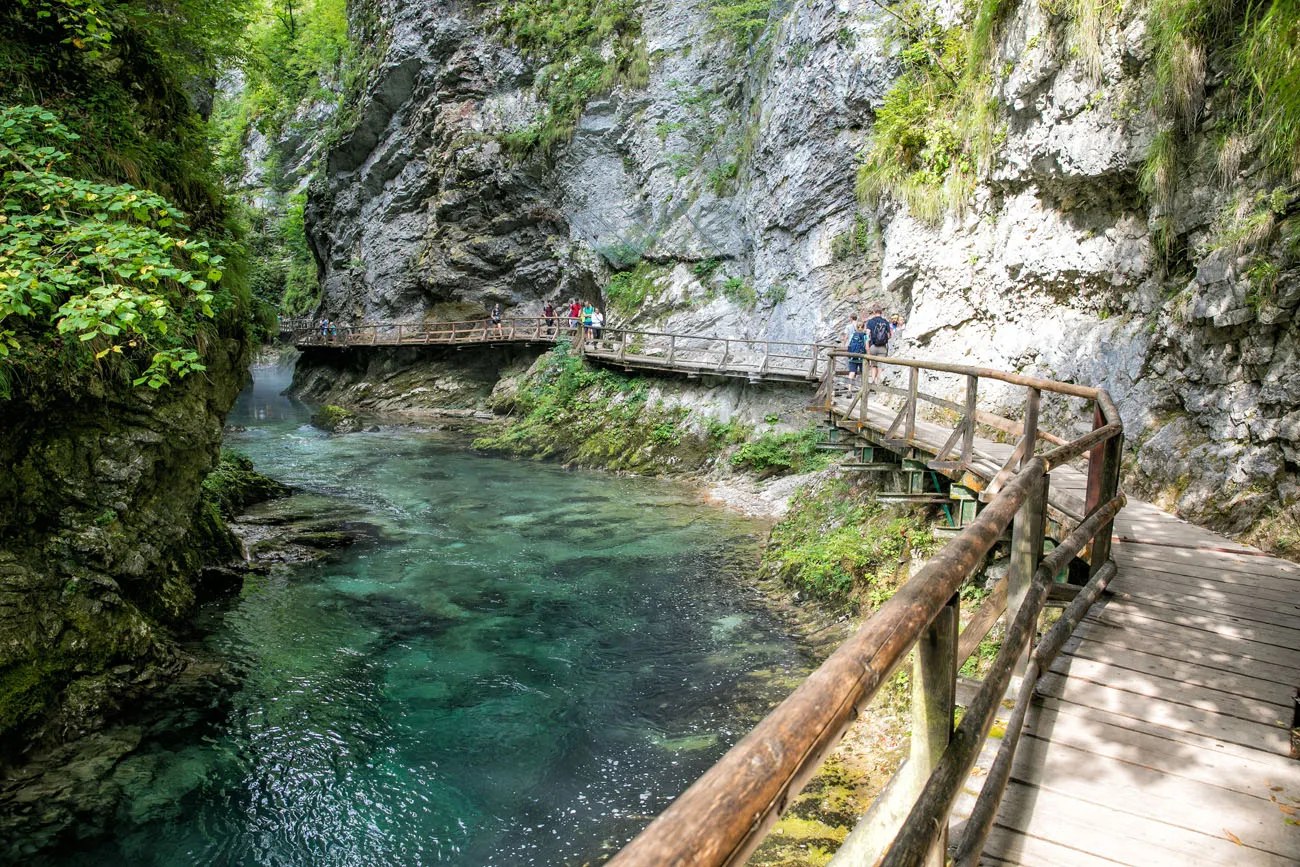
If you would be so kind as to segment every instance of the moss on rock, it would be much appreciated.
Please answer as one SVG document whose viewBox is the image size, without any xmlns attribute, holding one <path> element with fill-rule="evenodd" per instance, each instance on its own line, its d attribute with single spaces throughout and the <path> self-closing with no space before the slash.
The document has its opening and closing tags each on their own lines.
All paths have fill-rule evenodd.
<svg viewBox="0 0 1300 867">
<path fill-rule="evenodd" d="M 315 427 L 333 434 L 343 434 L 355 432 L 361 429 L 361 421 L 359 416 L 350 410 L 336 405 L 327 404 L 321 407 L 311 418 L 311 424 Z"/>
<path fill-rule="evenodd" d="M 288 495 L 290 491 L 289 487 L 265 476 L 255 470 L 250 458 L 239 452 L 231 450 L 223 450 L 218 464 L 203 482 L 203 496 L 206 501 L 215 505 L 223 517 L 232 518 L 250 505 Z"/>
</svg>

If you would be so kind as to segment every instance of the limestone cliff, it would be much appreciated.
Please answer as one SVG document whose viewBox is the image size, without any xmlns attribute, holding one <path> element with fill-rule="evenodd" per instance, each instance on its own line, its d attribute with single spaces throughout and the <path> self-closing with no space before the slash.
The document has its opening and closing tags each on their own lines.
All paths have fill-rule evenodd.
<svg viewBox="0 0 1300 867">
<path fill-rule="evenodd" d="M 816 0 L 765 6 L 762 19 L 727 23 L 728 2 L 615 3 L 626 15 L 594 53 L 613 69 L 628 38 L 638 40 L 646 72 L 614 76 L 587 101 L 570 136 L 540 146 L 536 130 L 555 126 L 556 87 L 571 85 L 577 56 L 519 37 L 502 15 L 506 4 L 383 0 L 373 12 L 384 24 L 385 44 L 349 132 L 328 154 L 324 177 L 307 204 L 308 232 L 323 275 L 322 313 L 338 321 L 415 321 L 472 315 L 498 300 L 519 315 L 536 314 L 545 299 L 603 295 L 615 320 L 697 332 L 805 340 L 835 336 L 851 310 L 877 299 L 906 317 L 905 353 L 1017 370 L 1104 386 L 1118 399 L 1128 426 L 1130 486 L 1163 498 L 1187 515 L 1239 533 L 1300 503 L 1300 396 L 1293 311 L 1300 303 L 1296 270 L 1278 249 L 1268 294 L 1252 283 L 1239 251 L 1208 245 L 1211 224 L 1234 188 L 1249 187 L 1254 170 L 1248 158 L 1227 181 L 1205 148 L 1181 165 L 1175 194 L 1158 204 L 1141 183 L 1142 166 L 1162 122 L 1146 107 L 1153 71 L 1143 9 L 1102 25 L 1096 51 L 1072 51 L 1073 23 L 1048 3 L 1007 3 L 993 42 L 990 87 L 996 99 L 997 147 L 964 209 L 922 221 L 888 199 L 867 208 L 854 195 L 855 170 L 885 96 L 902 68 L 889 11 L 869 2 Z M 1188 134 L 1193 152 L 1214 133 L 1221 72 L 1201 68 L 1204 105 Z"/>
</svg>

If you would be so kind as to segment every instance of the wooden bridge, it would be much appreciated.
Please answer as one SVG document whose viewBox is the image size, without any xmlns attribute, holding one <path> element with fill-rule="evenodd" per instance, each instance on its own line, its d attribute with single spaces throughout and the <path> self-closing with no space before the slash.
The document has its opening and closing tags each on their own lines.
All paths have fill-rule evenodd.
<svg viewBox="0 0 1300 867">
<path fill-rule="evenodd" d="M 912 750 L 909 758 L 842 846 L 832 865 L 1124 865 L 1295 865 L 1300 863 L 1300 698 L 1300 567 L 1173 518 L 1118 492 L 1123 426 L 1106 391 L 979 368 L 888 358 L 873 358 L 886 372 L 882 383 L 847 382 L 847 361 L 864 359 L 829 346 L 616 329 L 587 340 L 562 320 L 515 319 L 491 322 L 364 326 L 295 332 L 294 343 L 303 348 L 572 342 L 592 361 L 631 370 L 817 384 L 810 409 L 826 420 L 829 446 L 854 452 L 844 471 L 881 473 L 899 488 L 881 498 L 944 504 L 951 517 L 951 540 L 792 694 L 612 860 L 617 867 L 742 864 L 876 692 L 912 652 Z M 959 589 L 998 544 L 1011 547 L 1009 574 L 974 612 L 961 612 Z M 982 683 L 962 682 L 956 673 L 1000 617 L 1006 625 L 1001 650 Z M 980 397 L 996 389 L 1001 406 L 1018 390 L 1024 398 L 1016 421 L 980 409 Z M 1040 639 L 1041 614 L 1050 601 L 1066 608 Z M 1066 428 L 1059 436 L 1040 429 L 1040 416 Z"/>
</svg>

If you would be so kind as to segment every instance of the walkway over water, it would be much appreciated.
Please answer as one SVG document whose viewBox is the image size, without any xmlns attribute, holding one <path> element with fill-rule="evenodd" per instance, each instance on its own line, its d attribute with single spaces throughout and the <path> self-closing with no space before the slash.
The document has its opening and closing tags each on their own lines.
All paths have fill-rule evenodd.
<svg viewBox="0 0 1300 867">
<path fill-rule="evenodd" d="M 500 324 L 375 325 L 293 335 L 299 347 L 539 344 L 572 339 L 590 360 L 630 370 L 819 384 L 809 409 L 825 418 L 834 446 L 856 452 L 845 471 L 878 472 L 903 486 L 883 497 L 946 506 L 955 537 L 792 695 L 612 861 L 612 865 L 741 864 L 907 651 L 913 647 L 913 755 L 846 842 L 832 864 L 942 865 L 946 848 L 956 864 L 1095 865 L 1292 865 L 1300 863 L 1300 762 L 1293 758 L 1300 665 L 1300 568 L 1116 494 L 1123 438 L 1117 412 L 1104 391 L 981 369 L 889 358 L 876 360 L 889 372 L 883 384 L 848 383 L 840 369 L 851 356 L 831 346 L 609 329 L 597 340 L 583 340 L 567 327 L 518 318 Z M 957 587 L 998 541 L 1011 542 L 1011 574 L 960 627 Z M 983 684 L 957 683 L 956 671 L 1000 615 L 1006 620 L 1003 649 Z M 1017 421 L 978 408 L 990 385 L 999 390 L 999 404 L 1022 389 L 1025 403 Z M 1070 605 L 1030 652 L 1040 610 L 1049 597 Z M 1039 413 L 1076 429 L 1068 438 L 1039 430 Z M 1050 583 L 1068 565 L 1073 585 Z M 1043 556 L 1044 536 L 1059 544 L 1054 554 Z M 952 715 L 957 697 L 966 710 L 957 726 Z"/>
</svg>

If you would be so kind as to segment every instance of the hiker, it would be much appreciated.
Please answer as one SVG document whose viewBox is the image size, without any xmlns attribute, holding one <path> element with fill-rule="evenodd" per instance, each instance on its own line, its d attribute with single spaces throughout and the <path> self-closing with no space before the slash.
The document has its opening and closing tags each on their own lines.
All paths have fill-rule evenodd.
<svg viewBox="0 0 1300 867">
<path fill-rule="evenodd" d="M 896 313 L 892 315 L 891 324 L 891 338 L 888 349 L 890 356 L 895 356 L 897 345 L 901 339 L 901 335 L 904 325 L 904 323 L 899 314 Z"/>
<path fill-rule="evenodd" d="M 597 308 L 593 311 L 592 318 L 592 335 L 597 341 L 601 338 L 604 321 L 604 316 L 601 310 Z"/>
<path fill-rule="evenodd" d="M 877 304 L 873 309 L 873 317 L 864 324 L 868 337 L 868 343 L 867 352 L 869 356 L 887 356 L 889 351 L 888 347 L 892 332 L 892 327 L 890 323 L 883 315 L 883 308 Z M 871 383 L 877 382 L 881 373 L 879 365 L 873 361 L 870 367 Z"/>
<path fill-rule="evenodd" d="M 575 337 L 580 320 L 581 314 L 581 306 L 577 299 L 571 298 L 569 306 L 569 325 L 572 333 Z"/>
<path fill-rule="evenodd" d="M 592 320 L 594 312 L 594 306 L 589 302 L 584 300 L 581 310 L 581 316 L 585 339 L 591 337 Z"/>
<path fill-rule="evenodd" d="M 845 334 L 845 350 L 852 353 L 866 353 L 866 333 L 857 313 L 852 313 Z M 849 382 L 851 390 L 857 375 L 861 373 L 863 366 L 863 360 L 859 357 L 849 358 Z"/>
<path fill-rule="evenodd" d="M 320 323 L 320 334 L 323 339 L 328 335 L 330 323 L 328 318 L 323 318 Z"/>
<path fill-rule="evenodd" d="M 556 312 L 552 302 L 548 300 L 543 310 L 543 314 L 545 322 L 547 336 L 554 333 L 554 329 Z"/>
<path fill-rule="evenodd" d="M 500 335 L 502 328 L 502 309 L 499 302 L 493 306 L 490 316 L 492 322 L 496 330 Z"/>
</svg>

